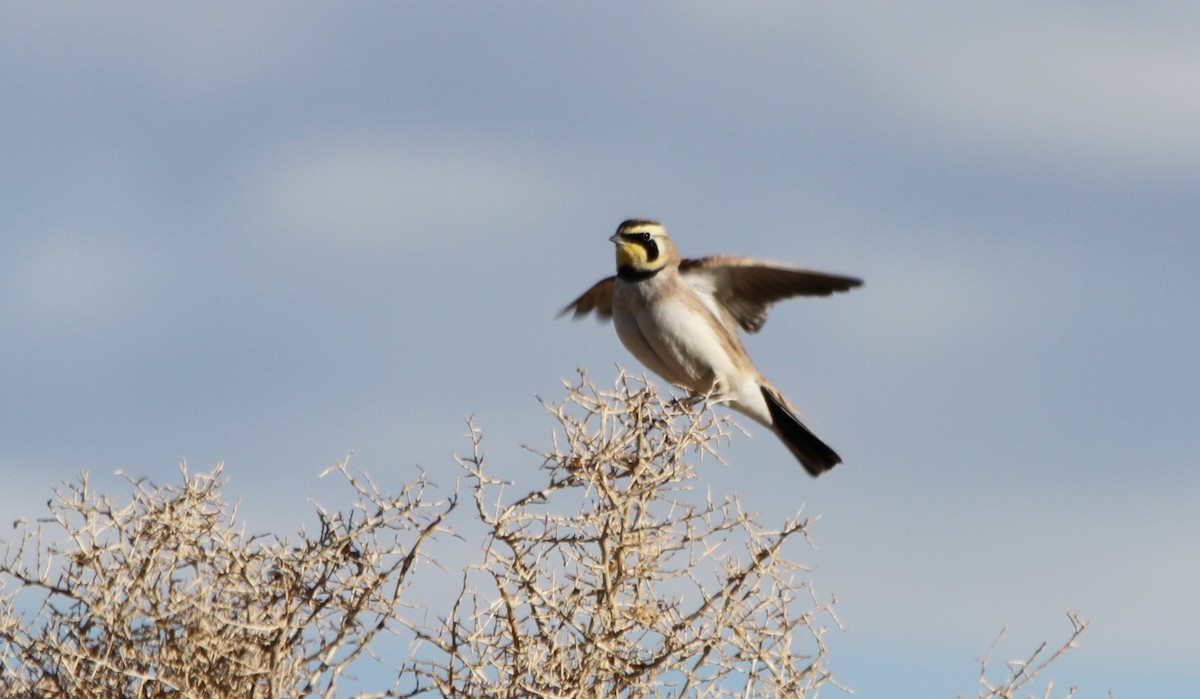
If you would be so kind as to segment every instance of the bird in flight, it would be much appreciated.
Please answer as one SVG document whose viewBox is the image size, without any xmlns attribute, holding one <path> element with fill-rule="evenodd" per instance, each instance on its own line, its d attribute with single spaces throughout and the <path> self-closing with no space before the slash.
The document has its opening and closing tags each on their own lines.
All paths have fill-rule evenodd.
<svg viewBox="0 0 1200 699">
<path fill-rule="evenodd" d="M 664 379 L 696 395 L 711 396 L 774 431 L 811 476 L 817 476 L 842 462 L 838 454 L 807 428 L 798 416 L 798 410 L 757 370 L 743 346 L 736 328 L 752 334 L 761 330 L 771 303 L 794 296 L 826 296 L 862 285 L 861 279 L 814 271 L 770 261 L 723 255 L 683 260 L 663 226 L 654 220 L 633 219 L 622 222 L 610 240 L 616 247 L 617 274 L 595 284 L 561 311 L 579 318 L 593 312 L 601 319 L 612 319 L 621 342 L 647 368 Z"/>
</svg>

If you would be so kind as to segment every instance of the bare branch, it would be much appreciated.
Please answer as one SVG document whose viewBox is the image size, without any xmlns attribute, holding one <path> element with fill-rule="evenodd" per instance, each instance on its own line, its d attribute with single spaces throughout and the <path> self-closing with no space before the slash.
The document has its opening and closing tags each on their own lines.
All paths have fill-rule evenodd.
<svg viewBox="0 0 1200 699">
<path fill-rule="evenodd" d="M 830 681 L 824 666 L 823 628 L 817 620 L 833 602 L 819 603 L 798 575 L 804 568 L 782 554 L 789 540 L 805 541 L 808 522 L 798 514 L 777 530 L 766 529 L 731 496 L 714 502 L 698 485 L 694 464 L 728 435 L 729 424 L 702 404 L 666 398 L 643 380 L 621 374 L 614 391 L 599 390 L 581 374 L 561 405 L 543 404 L 559 425 L 552 450 L 542 455 L 543 484 L 510 501 L 503 500 L 504 483 L 484 469 L 478 430 L 471 424 L 472 456 L 460 460 L 489 536 L 470 584 L 465 580 L 452 615 L 418 632 L 439 653 L 415 659 L 404 667 L 442 695 L 591 697 L 801 695 Z"/>
<path fill-rule="evenodd" d="M 183 466 L 181 485 L 159 486 L 143 479 L 127 479 L 132 490 L 127 499 L 117 500 L 90 490 L 86 474 L 57 488 L 48 519 L 33 527 L 24 525 L 0 562 L 0 579 L 16 582 L 16 590 L 0 596 L 0 695 L 31 697 L 155 697 L 178 696 L 237 697 L 333 696 L 339 677 L 381 631 L 400 624 L 400 596 L 425 544 L 438 533 L 455 500 L 429 501 L 423 473 L 396 496 L 381 493 L 368 478 L 353 475 L 342 461 L 334 469 L 358 497 L 349 513 L 331 513 L 318 506 L 319 536 L 302 538 L 297 546 L 276 538 L 247 536 L 235 520 L 235 509 L 220 499 L 220 469 L 192 476 Z M 59 529 L 57 542 L 43 526 Z"/>
<path fill-rule="evenodd" d="M 127 476 L 128 493 L 117 498 L 93 491 L 86 475 L 55 488 L 47 518 L 18 521 L 0 561 L 0 697 L 343 697 L 346 679 L 384 634 L 396 633 L 413 643 L 413 654 L 398 660 L 388 688 L 358 695 L 359 699 L 394 699 L 430 695 L 465 697 L 814 697 L 823 686 L 848 692 L 829 672 L 825 635 L 841 626 L 833 597 L 818 596 L 798 555 L 811 548 L 811 518 L 797 510 L 775 528 L 744 508 L 737 494 L 715 495 L 703 487 L 695 468 L 738 428 L 699 400 L 661 393 L 644 379 L 621 374 L 612 390 L 599 389 L 581 372 L 560 404 L 541 403 L 556 425 L 550 450 L 536 453 L 541 465 L 536 486 L 522 491 L 484 465 L 481 431 L 468 419 L 470 455 L 458 458 L 474 512 L 456 512 L 458 494 L 438 499 L 424 472 L 392 494 L 341 461 L 322 473 L 349 491 L 350 506 L 331 509 L 313 500 L 317 528 L 290 539 L 247 535 L 221 494 L 221 469 L 194 475 L 181 466 L 181 484 L 164 486 Z M 451 516 L 469 516 L 483 526 L 477 557 L 427 610 L 406 600 L 414 575 L 438 562 L 429 554 L 437 540 L 451 535 Z M 1042 675 L 1074 645 L 1087 624 L 1073 613 L 1071 638 L 1053 651 L 1044 643 L 1023 660 L 1006 663 L 1003 678 L 991 679 L 996 641 L 980 664 L 980 698 L 1010 699 L 1044 681 L 1044 699 L 1054 688 Z"/>
<path fill-rule="evenodd" d="M 1068 612 L 1067 616 L 1072 626 L 1072 632 L 1069 638 L 1052 652 L 1047 654 L 1048 643 L 1043 642 L 1026 659 L 1009 661 L 1004 665 L 1008 672 L 1001 682 L 995 683 L 987 677 L 993 667 L 992 658 L 1008 628 L 1002 629 L 993 642 L 984 658 L 980 660 L 979 685 L 983 688 L 978 695 L 982 699 L 1013 699 L 1018 691 L 1031 685 L 1048 666 L 1057 661 L 1069 650 L 1079 647 L 1075 643 L 1089 624 L 1076 614 Z M 1047 682 L 1043 695 L 1044 699 L 1050 699 L 1053 683 Z M 1075 694 L 1076 689 L 1071 687 L 1064 698 L 1071 699 Z"/>
</svg>

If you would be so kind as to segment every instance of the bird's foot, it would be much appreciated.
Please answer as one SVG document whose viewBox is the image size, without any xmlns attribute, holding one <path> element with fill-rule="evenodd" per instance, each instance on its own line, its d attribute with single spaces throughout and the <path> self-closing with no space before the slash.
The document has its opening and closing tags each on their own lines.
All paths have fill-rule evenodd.
<svg viewBox="0 0 1200 699">
<path fill-rule="evenodd" d="M 707 396 L 698 394 L 692 394 L 685 397 L 677 398 L 671 401 L 671 405 L 687 408 L 693 408 L 705 400 Z"/>
</svg>

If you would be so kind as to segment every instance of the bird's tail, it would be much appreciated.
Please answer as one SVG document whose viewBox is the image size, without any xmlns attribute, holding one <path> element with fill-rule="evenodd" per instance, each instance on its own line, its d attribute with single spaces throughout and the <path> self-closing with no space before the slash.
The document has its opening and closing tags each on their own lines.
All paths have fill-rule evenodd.
<svg viewBox="0 0 1200 699">
<path fill-rule="evenodd" d="M 842 461 L 839 455 L 806 427 L 798 418 L 780 395 L 771 387 L 764 384 L 761 388 L 773 423 L 771 428 L 796 457 L 811 476 L 816 477 L 829 470 Z"/>
</svg>

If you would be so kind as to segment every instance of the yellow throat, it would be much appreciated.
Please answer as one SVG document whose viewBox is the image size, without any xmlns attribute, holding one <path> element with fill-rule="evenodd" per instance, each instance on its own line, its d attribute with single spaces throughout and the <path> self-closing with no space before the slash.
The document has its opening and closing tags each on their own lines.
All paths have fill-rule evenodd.
<svg viewBox="0 0 1200 699">
<path fill-rule="evenodd" d="M 618 268 L 623 267 L 627 267 L 637 270 L 646 270 L 648 267 L 647 251 L 645 247 L 635 242 L 623 241 L 616 246 L 616 260 Z"/>
</svg>

